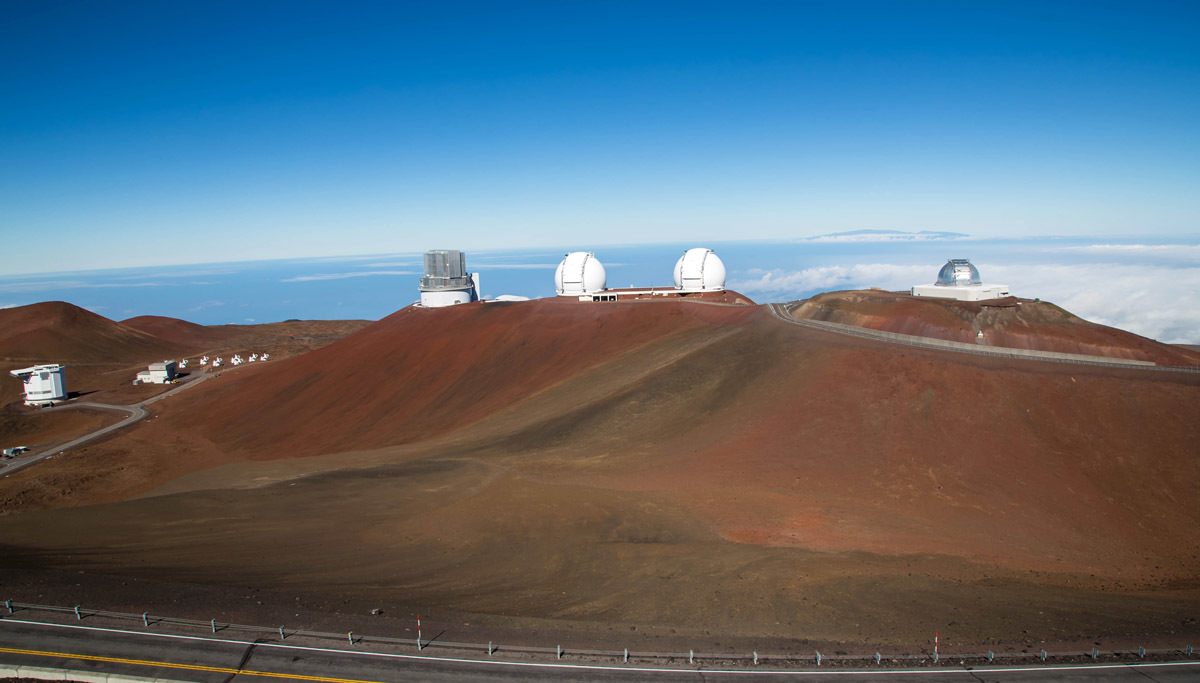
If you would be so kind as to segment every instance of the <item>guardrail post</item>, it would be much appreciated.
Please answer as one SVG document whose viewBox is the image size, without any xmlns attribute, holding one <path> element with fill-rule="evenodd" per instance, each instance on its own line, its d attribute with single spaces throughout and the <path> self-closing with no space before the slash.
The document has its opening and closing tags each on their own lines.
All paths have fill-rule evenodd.
<svg viewBox="0 0 1200 683">
<path fill-rule="evenodd" d="M 143 616 L 144 627 L 148 627 L 149 626 L 148 617 L 148 612 L 143 612 L 142 618 Z"/>
<path fill-rule="evenodd" d="M 1191 645 L 1187 645 L 1185 649 L 1185 654 L 1189 655 L 1190 656 L 1193 652 L 1193 648 Z"/>
<path fill-rule="evenodd" d="M 822 658 L 821 652 L 817 651 L 816 652 L 816 666 L 820 666 Z"/>
<path fill-rule="evenodd" d="M 624 648 L 624 662 L 628 664 L 629 658 L 629 653 L 628 648 Z"/>
<path fill-rule="evenodd" d="M 215 621 L 215 619 L 211 619 L 211 624 L 212 632 L 215 633 L 217 632 Z"/>
<path fill-rule="evenodd" d="M 352 631 L 351 631 L 349 632 L 348 633 L 348 639 L 351 644 L 353 644 L 354 643 Z"/>
<path fill-rule="evenodd" d="M 1093 661 L 1097 660 L 1098 654 L 1098 650 L 1094 647 L 1091 652 L 1091 657 Z"/>
<path fill-rule="evenodd" d="M 492 641 L 489 641 L 488 646 L 488 654 L 490 657 L 493 653 L 493 645 Z"/>
<path fill-rule="evenodd" d="M 753 661 L 754 665 L 758 665 L 758 655 L 756 651 L 754 651 L 753 654 Z"/>
<path fill-rule="evenodd" d="M 690 650 L 689 653 L 689 664 L 694 664 L 694 650 Z"/>
<path fill-rule="evenodd" d="M 80 611 L 80 606 L 76 605 L 74 609 L 75 615 L 77 616 L 77 620 L 81 620 L 82 619 Z"/>
<path fill-rule="evenodd" d="M 284 627 L 280 625 L 279 630 L 280 640 L 282 641 L 286 638 L 285 633 Z"/>
<path fill-rule="evenodd" d="M 1041 659 L 1044 662 L 1047 658 L 1047 654 L 1046 650 L 1042 649 L 1040 653 Z"/>
<path fill-rule="evenodd" d="M 8 610 L 9 614 L 15 613 L 14 612 L 11 600 L 6 600 L 6 606 Z"/>
<path fill-rule="evenodd" d="M 988 655 L 988 663 L 993 662 L 994 658 L 994 652 L 989 650 Z"/>
<path fill-rule="evenodd" d="M 1146 651 L 1144 647 L 1139 647 L 1139 657 L 1144 659 Z"/>
<path fill-rule="evenodd" d="M 877 651 L 875 655 L 875 659 L 876 663 L 877 666 L 881 664 L 881 654 Z"/>
<path fill-rule="evenodd" d="M 561 660 L 562 656 L 562 650 L 561 645 L 557 645 L 557 658 Z"/>
</svg>

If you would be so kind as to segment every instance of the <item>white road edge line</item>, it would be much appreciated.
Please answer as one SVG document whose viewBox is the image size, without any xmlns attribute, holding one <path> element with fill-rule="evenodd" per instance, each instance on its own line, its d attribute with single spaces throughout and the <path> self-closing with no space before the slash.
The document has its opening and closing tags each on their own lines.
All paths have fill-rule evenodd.
<svg viewBox="0 0 1200 683">
<path fill-rule="evenodd" d="M 52 623 L 3 618 L 0 623 L 10 623 L 131 635 L 244 645 L 254 645 L 258 647 L 425 661 L 500 666 L 680 674 L 692 675 L 699 673 L 750 675 L 810 675 L 829 676 L 852 675 L 875 675 L 890 676 L 908 674 L 960 674 L 966 672 L 1038 672 L 1163 667 L 1200 666 L 1200 661 L 1162 662 L 1139 664 L 1089 664 L 1034 667 L 1011 667 L 834 671 L 824 671 L 808 669 L 763 671 L 728 669 L 691 669 L 627 667 L 599 665 L 520 662 L 369 652 L 331 648 L 325 648 L 181 635 L 130 631 L 119 629 Z"/>
</svg>

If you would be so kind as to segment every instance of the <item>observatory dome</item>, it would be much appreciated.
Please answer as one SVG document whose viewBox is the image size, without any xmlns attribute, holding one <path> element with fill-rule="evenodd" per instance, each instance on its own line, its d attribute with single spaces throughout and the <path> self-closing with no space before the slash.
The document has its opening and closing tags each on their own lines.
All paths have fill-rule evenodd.
<svg viewBox="0 0 1200 683">
<path fill-rule="evenodd" d="M 604 267 L 596 258 L 593 253 L 580 251 L 567 254 L 555 271 L 555 285 L 558 296 L 574 296 L 603 291 L 606 287 L 606 273 Z"/>
<path fill-rule="evenodd" d="M 676 262 L 674 269 L 674 281 L 676 289 L 689 292 L 708 291 L 720 291 L 725 289 L 726 270 L 722 261 L 711 249 L 703 248 L 693 248 L 686 251 L 682 257 Z"/>
<path fill-rule="evenodd" d="M 941 269 L 935 284 L 939 286 L 966 286 L 982 284 L 981 276 L 977 268 L 967 259 L 950 259 Z"/>
</svg>

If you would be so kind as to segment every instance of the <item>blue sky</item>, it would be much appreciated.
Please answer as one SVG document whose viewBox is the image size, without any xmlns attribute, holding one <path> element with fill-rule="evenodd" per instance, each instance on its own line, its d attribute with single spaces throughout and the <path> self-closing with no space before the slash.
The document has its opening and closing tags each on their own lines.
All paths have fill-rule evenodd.
<svg viewBox="0 0 1200 683">
<path fill-rule="evenodd" d="M 800 237 L 854 229 L 949 230 L 983 236 L 1034 235 L 1154 236 L 1195 240 L 1200 228 L 1200 5 L 1192 2 L 718 3 L 103 3 L 5 2 L 0 35 L 0 231 L 5 247 L 0 274 L 450 248 L 479 249 Z"/>
</svg>

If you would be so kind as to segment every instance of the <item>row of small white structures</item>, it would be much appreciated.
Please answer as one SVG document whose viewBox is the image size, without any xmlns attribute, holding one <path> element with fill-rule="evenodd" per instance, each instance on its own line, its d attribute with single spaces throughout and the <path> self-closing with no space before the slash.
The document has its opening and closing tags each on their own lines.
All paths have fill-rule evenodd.
<svg viewBox="0 0 1200 683">
<path fill-rule="evenodd" d="M 24 404 L 32 406 L 45 406 L 66 401 L 68 397 L 65 379 L 65 364 L 44 364 L 10 371 L 10 375 L 23 381 L 25 395 Z M 132 384 L 167 384 L 175 381 L 178 369 L 188 367 L 189 361 L 185 359 L 181 361 L 167 360 L 149 365 L 147 370 L 138 372 Z M 245 362 L 267 361 L 270 353 L 255 354 L 244 360 L 240 355 L 235 354 L 230 361 L 232 365 L 239 365 Z M 211 367 L 220 367 L 224 362 L 222 358 L 218 357 L 212 360 Z M 200 362 L 202 366 L 209 365 L 209 356 L 204 356 Z"/>
<path fill-rule="evenodd" d="M 251 363 L 261 361 L 267 361 L 271 355 L 265 352 L 261 354 L 251 354 L 248 358 L 244 359 L 237 353 L 228 361 L 232 365 L 240 365 L 247 362 Z M 208 356 L 203 356 L 200 361 L 202 366 L 220 367 L 224 362 L 223 357 L 216 357 L 211 360 L 211 364 Z"/>
</svg>

